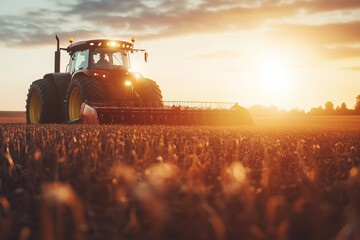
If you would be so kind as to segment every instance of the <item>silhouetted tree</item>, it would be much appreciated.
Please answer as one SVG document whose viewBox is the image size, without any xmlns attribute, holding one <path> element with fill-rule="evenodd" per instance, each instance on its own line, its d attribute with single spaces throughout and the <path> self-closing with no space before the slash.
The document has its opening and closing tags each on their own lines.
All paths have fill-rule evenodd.
<svg viewBox="0 0 360 240">
<path fill-rule="evenodd" d="M 260 105 L 255 105 L 253 106 L 252 106 L 248 109 L 250 113 L 253 117 L 271 117 L 298 116 L 303 116 L 306 114 L 304 110 L 297 108 L 292 109 L 289 111 L 283 109 L 279 109 L 279 108 L 273 105 L 268 107 Z"/>
<path fill-rule="evenodd" d="M 334 113 L 334 104 L 330 101 L 328 101 L 325 105 L 325 114 L 328 115 L 333 115 Z"/>
<path fill-rule="evenodd" d="M 311 108 L 310 111 L 306 112 L 304 110 L 297 108 L 292 109 L 288 111 L 283 109 L 279 109 L 278 107 L 273 105 L 268 107 L 260 105 L 255 105 L 249 108 L 250 114 L 254 117 L 272 117 L 295 116 L 303 116 L 307 115 L 314 116 L 339 115 L 360 115 L 360 94 L 356 98 L 356 105 L 351 109 L 348 108 L 345 102 L 335 108 L 333 102 L 329 101 L 325 103 L 325 109 L 321 106 Z"/>
<path fill-rule="evenodd" d="M 348 110 L 345 102 L 344 101 L 341 105 L 340 109 L 343 110 Z"/>
<path fill-rule="evenodd" d="M 291 109 L 288 113 L 289 116 L 303 116 L 305 115 L 305 111 L 301 109 L 297 108 L 293 108 L 295 109 Z"/>
<path fill-rule="evenodd" d="M 351 112 L 347 107 L 345 102 L 344 102 L 340 105 L 342 106 L 337 106 L 336 111 L 335 109 L 335 114 L 338 115 L 350 115 L 351 113 Z"/>
<path fill-rule="evenodd" d="M 340 110 L 341 113 L 345 115 L 348 115 L 350 112 L 346 105 L 347 104 L 343 102 L 341 105 Z"/>
<path fill-rule="evenodd" d="M 354 109 L 355 113 L 356 114 L 360 114 L 360 96 L 359 94 L 356 98 L 356 104 Z"/>
<path fill-rule="evenodd" d="M 309 115 L 318 116 L 324 115 L 324 109 L 320 106 L 317 108 L 311 108 L 310 113 L 309 111 Z"/>
<path fill-rule="evenodd" d="M 277 116 L 282 113 L 280 111 L 276 106 L 273 105 L 268 107 L 260 105 L 255 105 L 251 107 L 250 106 L 249 110 L 252 116 L 259 117 L 276 116 Z"/>
</svg>

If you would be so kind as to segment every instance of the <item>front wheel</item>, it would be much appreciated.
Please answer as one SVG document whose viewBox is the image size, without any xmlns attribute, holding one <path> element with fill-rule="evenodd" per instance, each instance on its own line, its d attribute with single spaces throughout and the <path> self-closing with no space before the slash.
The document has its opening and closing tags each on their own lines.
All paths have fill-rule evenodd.
<svg viewBox="0 0 360 240">
<path fill-rule="evenodd" d="M 99 81 L 84 75 L 80 76 L 75 76 L 69 85 L 67 92 L 65 111 L 65 117 L 67 122 L 75 120 L 79 118 L 80 114 L 80 109 L 82 104 L 85 100 L 92 101 L 99 101 L 103 100 L 104 96 L 103 90 Z"/>
<path fill-rule="evenodd" d="M 163 99 L 161 91 L 159 85 L 154 81 L 150 79 L 144 78 L 143 81 L 144 81 L 138 92 L 142 101 L 147 105 L 151 107 L 162 107 L 163 105 Z"/>
</svg>

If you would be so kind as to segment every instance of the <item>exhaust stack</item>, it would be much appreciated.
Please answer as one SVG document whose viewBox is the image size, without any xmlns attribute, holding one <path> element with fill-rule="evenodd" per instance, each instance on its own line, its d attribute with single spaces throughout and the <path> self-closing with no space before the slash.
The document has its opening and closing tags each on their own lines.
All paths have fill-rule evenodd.
<svg viewBox="0 0 360 240">
<path fill-rule="evenodd" d="M 55 51 L 55 55 L 54 70 L 55 73 L 59 73 L 60 71 L 60 54 L 59 39 L 57 35 L 54 37 L 56 37 L 57 45 L 57 50 Z"/>
</svg>

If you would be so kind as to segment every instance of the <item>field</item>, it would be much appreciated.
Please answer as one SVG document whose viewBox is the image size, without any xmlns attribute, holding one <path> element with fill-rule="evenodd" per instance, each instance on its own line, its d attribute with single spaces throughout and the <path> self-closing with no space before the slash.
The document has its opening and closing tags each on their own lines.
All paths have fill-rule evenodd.
<svg viewBox="0 0 360 240">
<path fill-rule="evenodd" d="M 304 116 L 300 117 L 262 117 L 254 118 L 255 125 L 259 127 L 270 127 L 303 128 L 317 128 L 328 129 L 332 128 L 341 129 L 349 129 L 360 128 L 360 116 Z"/>
<path fill-rule="evenodd" d="M 25 123 L 26 121 L 26 117 L 25 112 L 17 111 L 0 111 L 0 123 Z"/>
<path fill-rule="evenodd" d="M 295 128 L 288 120 L 285 128 L 268 121 L 262 123 L 267 126 L 230 128 L 214 127 L 120 126 L 44 125 L 0 124 L 0 239 L 208 239 L 354 239 L 360 239 L 360 176 L 359 172 L 360 154 L 360 129 L 357 118 L 350 118 L 345 126 L 336 121 L 323 125 L 320 120 L 313 125 L 299 124 Z"/>
</svg>

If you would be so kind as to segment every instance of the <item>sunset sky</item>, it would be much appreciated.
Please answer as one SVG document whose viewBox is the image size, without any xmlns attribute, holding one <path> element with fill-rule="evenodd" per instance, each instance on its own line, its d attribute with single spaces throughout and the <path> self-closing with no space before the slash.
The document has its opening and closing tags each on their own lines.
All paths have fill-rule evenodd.
<svg viewBox="0 0 360 240">
<path fill-rule="evenodd" d="M 149 62 L 144 64 L 142 55 L 135 56 L 132 63 L 134 70 L 143 72 L 145 76 L 157 81 L 163 92 L 164 100 L 188 100 L 237 102 L 241 105 L 247 107 L 258 104 L 267 106 L 274 105 L 286 109 L 298 107 L 305 110 L 325 104 L 329 99 L 336 106 L 345 102 L 350 109 L 355 105 L 355 97 L 360 94 L 360 0 L 354 0 L 196 0 L 174 0 L 170 1 L 154 0 L 29 0 L 1 1 L 0 16 L 0 66 L 1 71 L 0 110 L 25 110 L 26 95 L 31 82 L 40 78 L 46 73 L 53 72 L 54 51 L 56 47 L 55 34 L 60 37 L 62 47 L 67 47 L 70 36 L 76 41 L 89 39 L 110 38 L 128 41 L 134 35 L 136 39 L 135 47 L 146 48 L 149 54 Z M 69 57 L 63 51 L 62 58 L 62 71 L 64 71 Z"/>
</svg>

